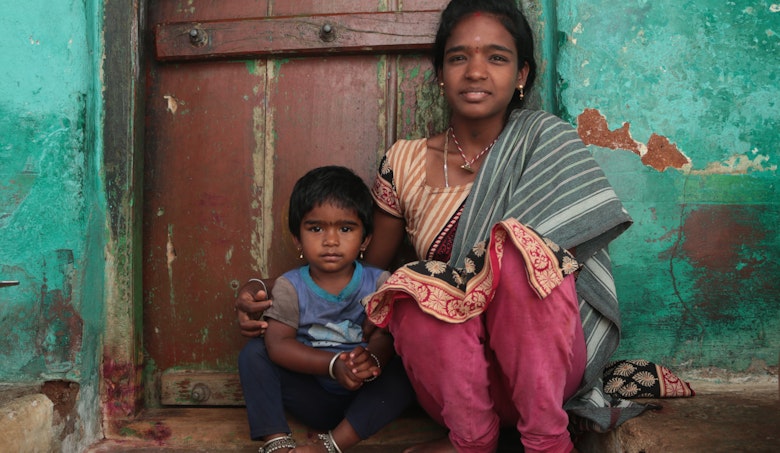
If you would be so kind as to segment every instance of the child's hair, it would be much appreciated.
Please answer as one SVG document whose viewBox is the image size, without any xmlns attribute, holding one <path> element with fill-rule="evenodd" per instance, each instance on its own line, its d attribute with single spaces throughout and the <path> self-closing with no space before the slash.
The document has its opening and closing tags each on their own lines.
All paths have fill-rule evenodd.
<svg viewBox="0 0 780 453">
<path fill-rule="evenodd" d="M 290 199 L 288 225 L 290 231 L 296 238 L 300 238 L 300 228 L 303 217 L 314 208 L 325 203 L 330 203 L 341 208 L 354 210 L 363 225 L 363 239 L 373 232 L 373 199 L 369 189 L 363 180 L 348 168 L 340 166 L 323 166 L 311 170 L 298 180 L 294 186 Z"/>
<path fill-rule="evenodd" d="M 526 18 L 517 6 L 515 0 L 452 0 L 442 12 L 432 52 L 434 70 L 438 74 L 443 67 L 446 43 L 458 23 L 465 17 L 477 12 L 495 15 L 505 28 L 512 35 L 518 54 L 518 69 L 522 68 L 526 62 L 530 68 L 524 87 L 525 94 L 530 91 L 535 81 L 537 65 L 534 56 L 534 47 L 533 34 Z M 520 107 L 522 103 L 516 90 L 515 95 L 509 105 L 509 111 Z"/>
</svg>

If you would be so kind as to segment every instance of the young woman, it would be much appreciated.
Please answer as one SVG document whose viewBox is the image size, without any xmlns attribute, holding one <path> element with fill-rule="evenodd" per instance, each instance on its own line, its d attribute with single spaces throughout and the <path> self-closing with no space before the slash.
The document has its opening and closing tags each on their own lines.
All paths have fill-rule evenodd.
<svg viewBox="0 0 780 453">
<path fill-rule="evenodd" d="M 367 303 L 370 320 L 389 328 L 421 405 L 450 431 L 446 439 L 412 448 L 411 452 L 492 452 L 497 448 L 500 427 L 515 426 L 526 452 L 569 452 L 575 449 L 568 430 L 570 422 L 600 430 L 610 429 L 643 409 L 607 399 L 600 384 L 603 368 L 619 343 L 619 315 L 606 245 L 632 223 L 601 170 L 570 125 L 551 114 L 519 108 L 534 81 L 536 67 L 531 29 L 513 0 L 452 0 L 443 12 L 435 41 L 433 60 L 441 91 L 451 108 L 450 127 L 427 139 L 397 141 L 383 158 L 374 187 L 376 240 L 367 249 L 366 261 L 383 268 L 389 264 L 406 234 L 421 261 L 400 268 Z M 242 311 L 262 309 L 246 291 L 236 303 Z M 243 323 L 243 332 L 257 334 L 260 326 Z"/>
<path fill-rule="evenodd" d="M 399 359 L 395 356 L 391 339 L 385 331 L 375 330 L 365 335 L 362 328 L 366 316 L 360 299 L 373 292 L 388 276 L 387 272 L 371 266 L 363 266 L 358 260 L 372 238 L 372 200 L 369 190 L 359 177 L 344 167 L 329 166 L 312 169 L 295 184 L 290 200 L 289 227 L 305 265 L 287 272 L 277 279 L 273 288 L 274 304 L 264 314 L 268 326 L 264 338 L 252 338 L 239 355 L 239 369 L 252 438 L 265 441 L 259 452 L 334 453 L 347 449 L 376 432 L 399 415 L 413 400 L 413 393 Z M 286 410 L 311 428 L 324 431 L 318 435 L 319 443 L 297 447 L 285 418 Z"/>
</svg>

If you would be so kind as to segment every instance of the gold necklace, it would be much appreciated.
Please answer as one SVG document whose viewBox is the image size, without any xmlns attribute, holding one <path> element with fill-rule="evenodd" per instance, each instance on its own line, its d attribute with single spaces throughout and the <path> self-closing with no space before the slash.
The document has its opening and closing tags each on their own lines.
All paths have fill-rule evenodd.
<svg viewBox="0 0 780 453">
<path fill-rule="evenodd" d="M 464 164 L 460 166 L 460 168 L 470 173 L 474 173 L 474 169 L 470 166 L 473 164 L 491 149 L 497 141 L 497 137 L 475 157 L 469 162 L 454 133 L 454 130 L 452 126 L 450 126 L 447 133 L 447 137 L 451 133 L 453 137 L 453 140 L 464 162 Z"/>
</svg>

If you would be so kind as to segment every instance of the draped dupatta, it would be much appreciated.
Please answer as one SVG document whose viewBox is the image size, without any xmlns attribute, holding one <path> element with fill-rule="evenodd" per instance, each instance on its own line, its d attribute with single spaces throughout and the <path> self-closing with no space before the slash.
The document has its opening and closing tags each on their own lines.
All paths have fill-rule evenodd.
<svg viewBox="0 0 780 453">
<path fill-rule="evenodd" d="M 575 397 L 566 403 L 565 409 L 586 419 L 586 428 L 601 431 L 609 429 L 640 413 L 644 407 L 608 396 L 603 392 L 602 377 L 604 368 L 618 345 L 621 325 L 618 304 L 607 245 L 629 227 L 632 221 L 602 171 L 573 128 L 557 117 L 541 111 L 515 110 L 511 114 L 507 125 L 482 166 L 466 203 L 457 231 L 450 263 L 455 266 L 466 258 L 472 245 L 488 237 L 493 225 L 502 220 L 513 218 L 574 253 L 581 266 L 576 285 L 587 348 L 587 366 L 581 387 Z"/>
</svg>

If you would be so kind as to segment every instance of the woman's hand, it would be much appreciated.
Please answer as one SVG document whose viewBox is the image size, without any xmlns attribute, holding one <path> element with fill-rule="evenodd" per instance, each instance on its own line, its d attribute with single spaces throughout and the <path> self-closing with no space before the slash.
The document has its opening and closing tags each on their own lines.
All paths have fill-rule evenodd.
<svg viewBox="0 0 780 453">
<path fill-rule="evenodd" d="M 258 337 L 264 335 L 269 323 L 261 319 L 264 311 L 272 305 L 272 300 L 270 299 L 265 286 L 262 282 L 255 280 L 251 280 L 239 289 L 238 295 L 234 302 L 234 306 L 237 316 L 240 332 L 243 336 L 250 337 Z"/>
</svg>

